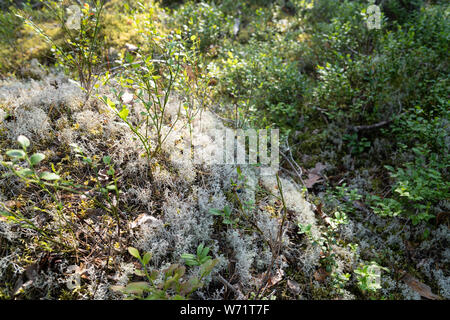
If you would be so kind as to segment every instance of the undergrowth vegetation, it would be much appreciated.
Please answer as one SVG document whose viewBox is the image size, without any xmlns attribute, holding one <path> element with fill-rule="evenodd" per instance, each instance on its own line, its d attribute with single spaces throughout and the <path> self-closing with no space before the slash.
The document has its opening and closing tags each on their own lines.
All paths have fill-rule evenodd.
<svg viewBox="0 0 450 320">
<path fill-rule="evenodd" d="M 449 3 L 437 0 L 373 1 L 353 0 L 213 1 L 95 0 L 9 0 L 0 5 L 0 299 L 446 299 L 450 298 L 450 213 L 449 153 L 450 149 L 449 50 Z M 257 165 L 211 163 L 209 157 L 219 148 L 211 131 L 227 129 L 280 129 L 280 169 L 275 176 L 262 176 Z M 374 7 L 379 8 L 379 28 L 372 28 Z M 194 151 L 203 151 L 196 159 Z"/>
</svg>

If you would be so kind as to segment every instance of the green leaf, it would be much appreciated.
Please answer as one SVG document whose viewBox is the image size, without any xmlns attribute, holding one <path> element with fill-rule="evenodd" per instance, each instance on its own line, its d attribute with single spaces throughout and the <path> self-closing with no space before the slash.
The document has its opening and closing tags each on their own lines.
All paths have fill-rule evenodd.
<svg viewBox="0 0 450 320">
<path fill-rule="evenodd" d="M 145 272 L 141 271 L 143 270 L 138 269 L 137 268 L 134 272 L 135 275 L 140 276 L 145 276 Z"/>
<path fill-rule="evenodd" d="M 150 272 L 150 279 L 154 281 L 156 280 L 159 274 L 158 271 L 154 270 Z"/>
<path fill-rule="evenodd" d="M 25 169 L 22 169 L 16 172 L 21 176 L 26 177 L 33 175 L 34 171 L 28 168 L 23 168 Z"/>
<path fill-rule="evenodd" d="M 149 252 L 146 252 L 143 257 L 142 262 L 145 265 L 147 265 L 149 262 L 152 256 L 153 255 Z"/>
<path fill-rule="evenodd" d="M 203 251 L 204 245 L 202 242 L 198 247 L 197 250 L 197 256 L 201 256 Z"/>
<path fill-rule="evenodd" d="M 124 120 L 126 120 L 128 116 L 129 112 L 129 111 L 125 106 L 119 113 L 119 117 Z"/>
<path fill-rule="evenodd" d="M 195 260 L 196 257 L 192 254 L 184 253 L 186 254 L 182 254 L 181 257 L 182 259 Z"/>
<path fill-rule="evenodd" d="M 108 106 L 114 110 L 116 108 L 115 103 L 108 98 L 109 97 L 103 96 L 104 101 Z"/>
<path fill-rule="evenodd" d="M 103 158 L 103 162 L 107 165 L 109 165 L 111 162 L 111 157 L 109 156 L 104 156 Z"/>
<path fill-rule="evenodd" d="M 37 153 L 33 154 L 30 158 L 30 162 L 32 166 L 33 164 L 33 166 L 37 164 L 43 160 L 44 158 L 45 160 L 45 155 L 41 153 Z"/>
<path fill-rule="evenodd" d="M 14 216 L 8 212 L 0 209 L 0 216 L 2 216 L 6 218 L 11 218 L 9 219 L 14 220 Z"/>
<path fill-rule="evenodd" d="M 209 247 L 205 247 L 202 252 L 202 256 L 205 256 L 205 258 L 208 254 L 210 250 L 210 248 Z"/>
<path fill-rule="evenodd" d="M 108 190 L 117 190 L 115 185 L 113 184 L 114 185 L 109 185 L 105 188 Z"/>
<path fill-rule="evenodd" d="M 57 180 L 61 179 L 60 176 L 54 173 L 46 171 L 41 174 L 40 173 L 40 178 L 46 180 L 50 181 Z"/>
<path fill-rule="evenodd" d="M 161 290 L 159 290 L 149 295 L 144 299 L 146 300 L 167 300 L 167 297 L 165 291 Z"/>
<path fill-rule="evenodd" d="M 183 266 L 178 267 L 175 271 L 175 278 L 178 279 L 182 277 L 185 273 L 186 272 L 186 268 Z"/>
<path fill-rule="evenodd" d="M 12 158 L 18 158 L 20 159 L 25 157 L 26 153 L 22 150 L 12 149 L 14 150 L 8 150 L 6 153 L 6 155 Z"/>
<path fill-rule="evenodd" d="M 201 261 L 200 259 L 200 264 L 203 264 L 209 260 L 213 258 L 210 256 L 204 256 L 206 257 L 202 257 Z"/>
<path fill-rule="evenodd" d="M 210 209 L 209 212 L 210 214 L 215 215 L 220 215 L 218 216 L 222 215 L 222 211 L 218 209 Z"/>
<path fill-rule="evenodd" d="M 195 255 L 186 253 L 181 255 L 181 258 L 185 260 L 186 265 L 191 266 L 199 265 L 198 264 L 196 260 L 196 256 Z"/>
<path fill-rule="evenodd" d="M 134 56 L 128 52 L 126 52 L 125 57 L 126 62 L 128 63 L 132 63 L 134 60 Z"/>
<path fill-rule="evenodd" d="M 138 250 L 137 249 L 132 247 L 128 247 L 128 252 L 134 257 L 140 260 L 141 260 L 141 258 Z"/>
<path fill-rule="evenodd" d="M 26 137 L 22 135 L 20 135 L 17 139 L 17 140 L 21 146 L 25 149 L 30 146 L 30 140 Z"/>
<path fill-rule="evenodd" d="M 129 293 L 141 295 L 144 291 L 149 291 L 151 288 L 150 284 L 146 282 L 131 282 L 133 283 L 129 283 L 122 291 L 126 293 Z"/>
<path fill-rule="evenodd" d="M 202 264 L 201 269 L 201 273 L 202 277 L 203 277 L 209 274 L 219 261 L 218 259 L 213 259 L 215 260 L 209 260 Z"/>
<path fill-rule="evenodd" d="M 230 216 L 231 214 L 231 210 L 229 206 L 225 206 L 224 211 L 224 212 L 226 216 Z"/>
<path fill-rule="evenodd" d="M 163 287 L 164 291 L 167 291 L 169 288 L 174 287 L 175 287 L 176 283 L 176 279 L 172 277 L 169 277 L 164 283 Z"/>
<path fill-rule="evenodd" d="M 199 281 L 197 277 L 191 277 L 189 280 L 181 284 L 180 289 L 180 294 L 184 296 L 188 295 L 189 294 L 202 286 L 201 282 Z"/>
<path fill-rule="evenodd" d="M 165 275 L 165 277 L 169 277 L 169 276 L 173 275 L 174 271 L 179 267 L 179 264 L 173 264 L 168 267 L 168 268 L 163 271 Z"/>
</svg>

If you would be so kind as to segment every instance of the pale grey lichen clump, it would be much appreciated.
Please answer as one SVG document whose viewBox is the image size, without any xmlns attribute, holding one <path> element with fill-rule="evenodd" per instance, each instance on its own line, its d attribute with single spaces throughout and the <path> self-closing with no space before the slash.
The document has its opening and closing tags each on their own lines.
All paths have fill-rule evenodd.
<svg viewBox="0 0 450 320">
<path fill-rule="evenodd" d="M 231 247 L 234 252 L 234 256 L 236 265 L 240 279 L 242 283 L 249 283 L 252 279 L 251 270 L 255 257 L 257 253 L 254 243 L 254 237 L 246 235 L 242 235 L 236 230 L 229 230 L 226 235 L 226 238 Z"/>
<path fill-rule="evenodd" d="M 421 300 L 421 297 L 419 293 L 415 291 L 410 287 L 404 283 L 399 283 L 399 285 L 398 286 L 405 300 Z"/>
<path fill-rule="evenodd" d="M 121 180 L 121 201 L 130 209 L 123 212 L 130 224 L 132 245 L 143 251 L 152 252 L 151 267 L 160 270 L 172 263 L 183 263 L 182 253 L 194 253 L 198 245 L 202 243 L 211 248 L 210 254 L 220 260 L 213 273 L 206 280 L 206 284 L 220 285 L 212 291 L 201 291 L 196 296 L 205 299 L 223 297 L 223 286 L 216 279 L 217 272 L 226 273 L 243 292 L 253 290 L 269 267 L 274 257 L 268 243 L 275 244 L 278 240 L 282 212 L 275 214 L 266 208 L 280 206 L 277 177 L 260 175 L 257 168 L 247 165 L 239 165 L 245 180 L 239 194 L 241 201 L 254 201 L 248 217 L 254 221 L 260 232 L 228 227 L 217 228 L 221 220 L 210 213 L 211 209 L 223 209 L 228 205 L 236 215 L 240 209 L 233 197 L 233 182 L 238 182 L 237 165 L 211 163 L 211 157 L 221 152 L 214 135 L 214 129 L 224 130 L 226 126 L 212 113 L 204 109 L 188 126 L 187 119 L 178 114 L 180 103 L 179 97 L 171 97 L 167 117 L 171 120 L 180 117 L 171 130 L 168 124 L 162 131 L 170 132 L 162 147 L 162 154 L 156 159 L 149 159 L 153 169 L 154 182 L 150 182 L 147 174 L 148 160 L 139 141 L 119 119 L 93 97 L 84 104 L 80 89 L 61 75 L 46 75 L 39 81 L 22 82 L 14 80 L 2 81 L 0 89 L 0 133 L 12 148 L 18 135 L 25 135 L 50 158 L 60 149 L 75 157 L 81 149 L 84 156 L 93 157 L 111 156 Z M 362 220 L 350 217 L 348 224 L 340 226 L 338 232 L 339 240 L 359 245 L 354 253 L 348 247 L 337 245 L 331 246 L 336 260 L 335 272 L 342 274 L 354 270 L 358 262 L 378 259 L 382 251 L 385 265 L 403 264 L 405 257 L 397 252 L 407 250 L 405 242 L 424 233 L 426 227 L 419 225 L 413 230 L 399 218 L 385 219 L 375 215 L 365 213 Z M 316 288 L 328 288 L 329 280 L 324 283 L 312 280 L 320 267 L 321 249 L 305 237 L 298 236 L 294 242 L 292 235 L 298 231 L 298 224 L 311 226 L 311 237 L 317 239 L 324 235 L 324 227 L 316 220 L 315 207 L 305 199 L 304 193 L 294 181 L 281 175 L 280 180 L 289 217 L 282 232 L 280 254 L 273 263 L 273 271 L 293 269 Z M 449 272 L 436 266 L 435 260 L 426 257 L 427 252 L 435 251 L 445 265 L 450 259 L 448 246 L 450 233 L 446 225 L 442 225 L 417 247 L 417 255 L 424 255 L 417 267 L 429 281 L 433 282 L 443 298 L 450 298 Z M 132 278 L 135 268 L 126 252 L 115 264 L 119 267 L 114 276 L 105 277 L 98 266 L 88 266 L 86 272 L 90 279 L 101 278 L 100 282 L 87 280 L 87 290 L 80 298 L 113 299 L 121 297 L 109 289 L 111 285 L 124 285 Z M 42 291 L 48 291 L 65 284 L 67 277 L 64 270 L 42 271 L 29 287 Z M 383 274 L 382 279 L 382 294 L 388 295 L 394 292 L 402 294 L 405 299 L 419 299 L 418 294 L 404 283 L 395 281 L 392 274 Z M 21 254 L 20 250 L 0 258 L 0 282 L 7 276 L 18 277 L 25 271 L 18 262 Z M 32 230 L 24 231 L 0 219 L 0 236 L 11 244 L 23 237 L 32 237 Z M 0 194 L 1 202 L 14 197 L 23 186 L 17 179 L 0 178 L 4 190 Z M 363 190 L 370 174 L 367 170 L 356 173 L 350 187 Z M 54 210 L 49 210 L 48 215 L 38 214 L 31 219 L 37 222 L 48 219 L 48 228 L 56 230 L 56 219 L 51 220 Z M 128 117 L 135 122 L 141 120 L 139 113 L 143 106 L 135 102 Z M 185 147 L 190 142 L 196 154 L 195 162 Z M 342 295 L 343 299 L 354 299 L 354 294 L 344 290 Z M 154 194 L 155 188 L 160 192 L 157 200 Z M 63 261 L 61 266 L 67 266 L 69 262 Z M 155 130 L 149 136 L 155 138 Z M 352 168 L 350 159 L 346 165 Z M 72 145 L 78 146 L 77 152 Z"/>
<path fill-rule="evenodd" d="M 50 135 L 50 129 L 49 120 L 47 114 L 41 109 L 37 107 L 31 106 L 29 107 L 18 107 L 12 112 L 16 120 L 10 122 L 5 124 L 5 126 L 8 130 L 9 134 L 8 136 L 12 140 L 20 135 L 30 136 L 36 140 L 40 140 Z"/>
<path fill-rule="evenodd" d="M 49 116 L 50 113 L 63 113 L 68 109 L 76 110 L 80 108 L 81 94 L 81 90 L 71 83 L 62 75 L 48 76 L 41 81 L 31 80 L 28 82 L 9 81 L 5 80 L 0 83 L 1 88 L 0 93 L 0 103 L 8 108 L 6 110 L 2 110 L 3 116 L 0 118 L 4 119 L 4 113 L 7 113 L 14 119 L 10 121 L 2 121 L 3 125 L 8 129 L 8 137 L 13 140 L 19 135 L 24 135 L 36 140 L 48 138 L 52 130 L 50 123 L 52 121 Z"/>
<path fill-rule="evenodd" d="M 232 250 L 231 258 L 241 283 L 250 284 L 255 272 L 261 272 L 269 265 L 272 255 L 259 236 L 255 234 L 247 234 L 239 230 L 228 230 L 224 235 L 225 243 L 221 243 L 213 235 L 214 216 L 209 213 L 210 208 L 222 209 L 227 205 L 232 206 L 225 194 L 231 187 L 230 178 L 237 182 L 236 165 L 226 164 L 210 164 L 210 156 L 220 152 L 219 144 L 214 141 L 214 129 L 223 130 L 225 126 L 211 113 L 205 110 L 191 122 L 192 140 L 186 120 L 181 117 L 163 147 L 178 175 L 171 177 L 171 191 L 164 191 L 165 203 L 162 208 L 164 214 L 158 220 L 143 224 L 138 244 L 141 249 L 153 252 L 155 262 L 164 262 L 168 259 L 177 259 L 183 252 L 191 252 L 202 242 L 211 247 L 214 255 L 222 258 L 223 244 Z M 299 220 L 312 225 L 315 233 L 317 229 L 315 219 L 309 204 L 291 182 L 282 178 L 288 208 L 296 213 Z M 241 165 L 241 170 L 246 178 L 245 187 L 240 194 L 242 201 L 254 200 L 256 186 L 259 180 L 275 194 L 274 181 L 269 177 L 259 177 L 257 171 L 249 166 Z M 273 242 L 277 240 L 276 238 L 280 222 L 265 212 L 254 213 L 254 217 L 265 238 Z M 187 142 L 192 143 L 197 153 L 194 161 L 182 146 Z M 174 114 L 177 109 L 176 99 L 168 110 Z M 283 234 L 283 242 L 287 248 L 288 241 Z"/>
<path fill-rule="evenodd" d="M 437 269 L 433 270 L 433 275 L 436 280 L 438 286 L 440 290 L 440 294 L 446 299 L 450 299 L 450 277 L 449 275 L 445 275 L 443 270 L 441 269 Z"/>
<path fill-rule="evenodd" d="M 287 208 L 295 212 L 297 219 L 298 223 L 306 226 L 311 224 L 311 233 L 313 237 L 319 237 L 319 232 L 315 216 L 313 210 L 312 205 L 306 201 L 304 196 L 299 189 L 292 182 L 287 179 L 281 178 L 281 183 Z M 274 194 L 279 193 L 275 176 L 268 176 L 262 178 L 262 183 L 268 190 Z"/>
<path fill-rule="evenodd" d="M 272 258 L 272 253 L 261 237 L 275 243 L 280 222 L 277 218 L 255 207 L 250 218 L 255 220 L 263 235 L 253 234 L 237 229 L 229 229 L 219 236 L 214 234 L 215 217 L 209 212 L 211 208 L 222 209 L 227 205 L 236 209 L 227 195 L 232 187 L 231 179 L 237 181 L 236 165 L 210 164 L 210 155 L 220 151 L 212 134 L 214 129 L 224 129 L 223 123 L 205 109 L 188 125 L 186 119 L 181 116 L 163 145 L 163 155 L 170 166 L 162 166 L 153 160 L 155 184 L 160 192 L 160 212 L 157 216 L 151 186 L 146 175 L 147 164 L 143 148 L 127 127 L 93 97 L 84 104 L 80 89 L 61 75 L 48 75 L 37 81 L 21 82 L 13 80 L 3 81 L 0 95 L 2 126 L 8 140 L 13 144 L 19 134 L 28 136 L 33 143 L 56 142 L 76 156 L 74 145 L 86 156 L 103 156 L 107 149 L 123 179 L 132 182 L 132 186 L 121 190 L 126 204 L 144 209 L 139 212 L 126 212 L 133 224 L 134 245 L 140 249 L 152 253 L 152 267 L 161 268 L 170 263 L 183 263 L 180 257 L 184 253 L 193 253 L 199 244 L 203 243 L 211 248 L 211 255 L 219 259 L 215 272 L 234 266 L 236 277 L 244 286 L 254 285 L 254 277 L 267 269 Z M 294 211 L 298 221 L 313 226 L 313 233 L 318 229 L 311 208 L 295 185 L 287 179 L 281 178 L 288 209 Z M 245 186 L 240 194 L 242 201 L 254 200 L 256 188 L 259 182 L 275 195 L 279 196 L 274 177 L 260 177 L 256 169 L 241 164 L 241 169 L 246 177 Z M 132 266 L 123 261 L 113 284 L 125 284 L 132 273 Z M 95 289 L 88 286 L 96 298 L 111 297 L 107 292 L 108 282 L 101 282 Z M 179 100 L 173 97 L 168 107 L 168 116 L 174 118 L 178 116 Z M 13 231 L 1 220 L 0 229 L 2 236 L 11 241 L 17 230 Z M 182 146 L 185 141 L 191 141 L 198 152 L 195 162 Z M 135 103 L 129 119 L 137 122 L 142 105 Z M 290 246 L 285 227 L 282 237 L 283 251 Z M 50 281 L 64 281 L 65 277 L 63 272 L 58 280 L 54 274 L 46 280 Z M 277 260 L 274 267 L 284 267 L 283 263 Z M 89 273 L 99 276 L 98 271 L 90 269 Z M 206 281 L 214 281 L 213 274 Z M 162 129 L 168 133 L 169 125 Z M 9 256 L 1 261 L 13 260 Z M 8 120 L 2 120 L 11 115 Z"/>
</svg>

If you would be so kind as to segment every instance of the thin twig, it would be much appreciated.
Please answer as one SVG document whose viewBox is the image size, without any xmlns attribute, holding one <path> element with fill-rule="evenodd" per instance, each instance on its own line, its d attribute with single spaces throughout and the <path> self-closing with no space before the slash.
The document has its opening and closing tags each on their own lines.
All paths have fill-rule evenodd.
<svg viewBox="0 0 450 320">
<path fill-rule="evenodd" d="M 272 252 L 272 257 L 270 265 L 263 279 L 260 287 L 256 295 L 256 299 L 263 295 L 267 287 L 268 282 L 271 272 L 276 260 L 278 259 L 282 245 L 282 238 L 284 226 L 287 216 L 287 209 L 282 189 L 282 185 L 278 174 L 276 174 L 277 183 L 280 194 L 283 207 L 283 213 L 282 220 L 280 224 L 277 236 L 277 240 L 276 247 Z"/>
<path fill-rule="evenodd" d="M 224 278 L 219 274 L 217 274 L 218 280 L 221 282 L 235 294 L 237 298 L 237 300 L 240 300 L 244 297 L 242 293 L 238 290 L 230 283 Z"/>
</svg>

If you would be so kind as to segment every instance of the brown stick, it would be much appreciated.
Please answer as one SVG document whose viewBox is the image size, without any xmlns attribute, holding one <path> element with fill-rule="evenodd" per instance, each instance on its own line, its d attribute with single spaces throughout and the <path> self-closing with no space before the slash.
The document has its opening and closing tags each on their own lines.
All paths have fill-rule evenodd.
<svg viewBox="0 0 450 320">
<path fill-rule="evenodd" d="M 394 120 L 392 119 L 384 121 L 375 124 L 369 125 L 363 125 L 352 127 L 351 130 L 357 132 L 366 130 L 370 130 L 379 128 L 387 125 Z"/>
</svg>

